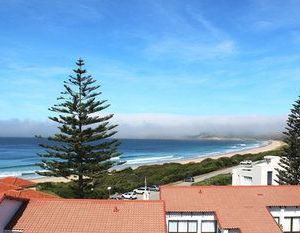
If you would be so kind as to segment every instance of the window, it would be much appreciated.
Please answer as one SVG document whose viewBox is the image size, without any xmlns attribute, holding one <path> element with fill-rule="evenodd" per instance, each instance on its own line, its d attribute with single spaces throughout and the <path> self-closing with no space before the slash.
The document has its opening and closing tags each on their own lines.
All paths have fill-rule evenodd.
<svg viewBox="0 0 300 233">
<path fill-rule="evenodd" d="M 193 221 L 187 220 L 188 221 L 176 220 L 170 220 L 168 223 L 168 232 L 171 233 L 197 233 L 197 227 L 198 223 L 197 221 Z"/>
<path fill-rule="evenodd" d="M 268 171 L 267 174 L 267 185 L 272 185 L 272 181 L 273 179 L 272 175 L 272 171 Z"/>
<path fill-rule="evenodd" d="M 169 233 L 174 232 L 178 232 L 178 221 L 169 221 L 169 225 L 168 223 L 169 229 Z"/>
<path fill-rule="evenodd" d="M 178 224 L 178 232 L 188 232 L 188 225 L 187 221 L 179 221 Z"/>
<path fill-rule="evenodd" d="M 228 233 L 239 233 L 239 230 L 237 229 L 229 229 Z"/>
<path fill-rule="evenodd" d="M 300 232 L 300 218 L 293 218 L 292 225 L 293 223 L 292 230 L 293 228 L 293 232 Z"/>
<path fill-rule="evenodd" d="M 216 221 L 214 220 L 210 220 L 212 221 L 204 220 L 206 221 L 202 221 L 201 228 L 201 232 L 204 233 L 216 233 L 216 229 L 217 229 L 216 225 Z"/>
<path fill-rule="evenodd" d="M 197 224 L 198 226 L 197 221 L 189 221 L 188 224 L 188 228 L 189 232 L 197 232 Z"/>
<path fill-rule="evenodd" d="M 246 185 L 252 185 L 252 177 L 248 176 L 243 176 L 243 184 Z"/>
<path fill-rule="evenodd" d="M 283 227 L 283 231 L 286 233 L 300 233 L 300 217 L 286 217 L 285 219 L 284 217 Z"/>
</svg>

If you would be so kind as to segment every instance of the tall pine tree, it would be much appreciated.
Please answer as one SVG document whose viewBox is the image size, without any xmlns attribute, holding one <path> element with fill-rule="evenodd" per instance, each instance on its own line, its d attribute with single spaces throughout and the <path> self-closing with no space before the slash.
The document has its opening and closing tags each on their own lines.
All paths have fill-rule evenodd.
<svg viewBox="0 0 300 233">
<path fill-rule="evenodd" d="M 101 94 L 98 90 L 100 86 L 95 84 L 96 80 L 91 77 L 84 68 L 84 61 L 80 58 L 76 63 L 77 67 L 73 70 L 74 74 L 70 76 L 68 80 L 64 82 L 64 91 L 58 99 L 58 103 L 48 109 L 56 114 L 48 118 L 57 123 L 59 131 L 58 133 L 48 138 L 49 143 L 40 145 L 46 149 L 44 153 L 38 155 L 43 159 L 39 165 L 45 170 L 38 173 L 44 176 L 56 176 L 68 178 L 72 177 L 74 193 L 80 198 L 87 197 L 92 190 L 92 186 L 96 178 L 100 175 L 107 172 L 114 164 L 110 159 L 119 155 L 117 148 L 119 144 L 118 140 L 110 138 L 116 133 L 115 129 L 116 125 L 111 125 L 109 122 L 114 115 L 100 114 L 104 110 L 109 107 L 106 100 L 100 100 L 98 99 Z"/>
<path fill-rule="evenodd" d="M 281 169 L 278 169 L 278 180 L 279 184 L 298 185 L 300 184 L 300 96 L 299 99 L 293 104 L 293 108 L 291 109 L 291 113 L 289 114 L 287 122 L 286 131 L 284 132 L 285 136 L 284 140 L 287 145 L 284 147 L 283 156 L 280 161 Z"/>
</svg>

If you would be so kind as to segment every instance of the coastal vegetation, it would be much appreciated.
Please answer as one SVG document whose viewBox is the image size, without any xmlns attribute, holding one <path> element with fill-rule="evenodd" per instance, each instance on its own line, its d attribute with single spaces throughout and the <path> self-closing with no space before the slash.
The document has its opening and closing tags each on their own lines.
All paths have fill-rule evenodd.
<svg viewBox="0 0 300 233">
<path fill-rule="evenodd" d="M 64 82 L 64 90 L 58 99 L 58 103 L 48 109 L 56 115 L 48 118 L 58 125 L 58 133 L 48 138 L 48 144 L 40 144 L 46 151 L 38 155 L 42 158 L 39 166 L 44 170 L 38 173 L 43 176 L 72 177 L 72 181 L 61 189 L 61 196 L 65 196 L 77 198 L 89 198 L 93 193 L 94 187 L 101 179 L 114 164 L 111 158 L 119 155 L 117 148 L 119 144 L 118 140 L 110 139 L 116 133 L 115 129 L 116 125 L 111 125 L 109 122 L 113 116 L 112 114 L 103 114 L 103 110 L 107 109 L 109 105 L 106 100 L 99 99 L 101 93 L 95 79 L 90 76 L 84 68 L 84 61 L 80 58 L 76 63 L 76 67 L 74 70 L 74 75 Z"/>
<path fill-rule="evenodd" d="M 288 117 L 286 129 L 284 133 L 286 137 L 285 137 L 284 141 L 287 145 L 283 151 L 283 155 L 281 158 L 280 163 L 281 169 L 278 169 L 278 178 L 279 184 L 298 185 L 300 184 L 300 98 L 294 102 L 292 110 Z"/>
<path fill-rule="evenodd" d="M 193 183 L 192 186 L 203 186 L 220 185 L 231 185 L 232 183 L 232 176 L 229 172 L 228 174 L 220 174 L 210 178 L 204 180 L 199 182 Z"/>
<path fill-rule="evenodd" d="M 171 183 L 182 180 L 188 176 L 196 176 L 221 169 L 238 165 L 242 160 L 250 160 L 255 161 L 263 159 L 264 156 L 269 155 L 282 156 L 282 149 L 278 149 L 276 150 L 254 154 L 247 154 L 243 155 L 237 154 L 231 157 L 223 157 L 216 159 L 207 158 L 200 162 L 183 164 L 179 163 L 167 163 L 160 165 L 147 165 L 139 167 L 135 169 L 128 168 L 120 171 L 114 171 L 104 174 L 96 180 L 93 192 L 89 192 L 89 198 L 108 198 L 108 194 L 107 187 L 112 187 L 111 193 L 122 193 L 144 185 L 144 178 L 147 177 L 147 183 L 150 185 L 162 185 Z M 42 183 L 38 185 L 38 189 L 42 191 L 53 193 L 65 198 L 72 198 L 76 197 L 76 193 L 70 188 L 72 185 L 72 181 L 68 183 Z"/>
</svg>

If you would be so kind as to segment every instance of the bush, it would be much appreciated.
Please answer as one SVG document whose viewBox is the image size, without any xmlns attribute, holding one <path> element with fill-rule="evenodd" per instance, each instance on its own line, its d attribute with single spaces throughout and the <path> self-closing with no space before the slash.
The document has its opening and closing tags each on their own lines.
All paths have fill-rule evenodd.
<svg viewBox="0 0 300 233">
<path fill-rule="evenodd" d="M 215 176 L 211 178 L 207 179 L 204 180 L 196 183 L 193 183 L 192 186 L 203 186 L 220 185 L 231 185 L 232 183 L 232 175 L 230 174 L 222 174 Z"/>
<path fill-rule="evenodd" d="M 254 154 L 249 154 L 243 155 L 237 154 L 231 157 L 223 157 L 216 159 L 208 158 L 199 163 L 192 162 L 187 164 L 173 163 L 168 163 L 160 165 L 147 165 L 139 167 L 135 169 L 128 168 L 120 171 L 113 171 L 109 174 L 105 174 L 96 181 L 95 186 L 90 198 L 107 198 L 108 194 L 107 187 L 112 187 L 111 194 L 116 192 L 121 193 L 129 191 L 144 185 L 144 179 L 146 176 L 148 185 L 162 185 L 182 180 L 188 176 L 196 176 L 221 169 L 238 165 L 243 160 L 250 160 L 255 161 L 263 159 L 263 157 L 270 154 L 280 156 L 283 151 L 280 149 L 271 151 Z M 39 190 L 53 193 L 65 198 L 73 198 L 77 196 L 70 189 L 71 182 L 67 183 L 46 183 L 37 185 Z M 220 184 L 224 181 L 229 181 L 224 178 L 225 180 L 220 179 Z"/>
<path fill-rule="evenodd" d="M 76 198 L 76 195 L 70 187 L 71 187 L 71 182 L 67 183 L 57 182 L 45 182 L 47 183 L 42 183 L 38 184 L 37 189 L 51 194 L 57 195 L 64 198 Z"/>
</svg>

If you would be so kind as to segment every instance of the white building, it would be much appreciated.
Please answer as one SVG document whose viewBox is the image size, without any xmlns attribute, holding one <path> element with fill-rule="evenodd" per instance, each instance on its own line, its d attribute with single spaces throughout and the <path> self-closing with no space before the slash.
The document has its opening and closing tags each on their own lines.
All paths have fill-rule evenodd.
<svg viewBox="0 0 300 233">
<path fill-rule="evenodd" d="M 277 181 L 277 175 L 278 173 L 276 169 L 280 169 L 279 163 L 280 159 L 280 157 L 276 156 L 265 156 L 263 160 L 255 162 L 247 161 L 245 161 L 241 162 L 240 166 L 234 169 L 233 168 L 232 177 L 232 185 L 278 185 Z"/>
</svg>

